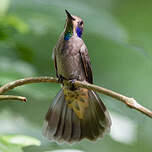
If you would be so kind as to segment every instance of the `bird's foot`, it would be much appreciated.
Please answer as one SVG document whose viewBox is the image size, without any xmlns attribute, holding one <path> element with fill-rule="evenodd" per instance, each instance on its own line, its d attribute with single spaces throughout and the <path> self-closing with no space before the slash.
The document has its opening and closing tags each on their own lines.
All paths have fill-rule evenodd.
<svg viewBox="0 0 152 152">
<path fill-rule="evenodd" d="M 63 84 L 63 82 L 65 78 L 61 75 L 59 75 L 58 78 L 58 82 Z"/>
<path fill-rule="evenodd" d="M 74 91 L 76 88 L 74 84 L 76 83 L 74 82 L 78 79 L 73 79 L 71 80 L 70 81 L 70 90 Z"/>
</svg>

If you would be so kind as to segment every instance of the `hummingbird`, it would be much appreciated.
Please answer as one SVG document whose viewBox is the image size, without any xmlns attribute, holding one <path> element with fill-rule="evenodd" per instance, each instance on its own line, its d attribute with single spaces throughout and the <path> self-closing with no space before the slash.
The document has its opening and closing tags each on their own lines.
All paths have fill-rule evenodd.
<svg viewBox="0 0 152 152">
<path fill-rule="evenodd" d="M 61 89 L 56 96 L 52 102 L 52 104 L 49 109 L 45 117 L 43 129 L 43 135 L 47 137 L 49 140 L 58 142 L 59 143 L 65 142 L 69 143 L 73 143 L 78 142 L 84 139 L 87 139 L 91 141 L 95 141 L 99 138 L 103 138 L 104 134 L 110 132 L 111 123 L 111 119 L 109 114 L 105 106 L 101 100 L 98 94 L 91 90 L 84 88 L 77 87 L 72 84 L 70 85 L 63 84 Z M 59 81 L 67 80 L 71 80 L 72 83 L 76 80 L 87 82 L 93 84 L 93 77 L 92 70 L 87 48 L 83 40 L 82 41 L 82 36 L 84 24 L 83 20 L 79 17 L 72 15 L 65 9 L 66 15 L 66 19 L 65 23 L 64 30 L 61 34 L 58 41 L 53 50 L 54 54 L 54 62 L 56 73 L 56 77 L 57 75 Z"/>
</svg>

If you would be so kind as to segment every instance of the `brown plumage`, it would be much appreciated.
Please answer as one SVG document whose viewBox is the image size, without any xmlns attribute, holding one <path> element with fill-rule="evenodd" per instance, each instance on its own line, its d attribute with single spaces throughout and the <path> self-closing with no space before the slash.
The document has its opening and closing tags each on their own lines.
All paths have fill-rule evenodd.
<svg viewBox="0 0 152 152">
<path fill-rule="evenodd" d="M 51 105 L 45 119 L 43 133 L 49 140 L 53 140 L 59 142 L 68 142 L 70 143 L 80 141 L 85 138 L 90 139 L 88 140 L 94 141 L 98 138 L 103 136 L 106 132 L 110 131 L 111 121 L 109 114 L 101 100 L 97 94 L 93 91 L 83 88 L 74 88 L 70 86 L 63 85 L 62 88 L 56 96 Z M 76 79 L 82 81 L 86 81 L 90 83 L 93 83 L 92 71 L 87 49 L 82 39 L 81 40 L 81 36 L 83 29 L 83 23 L 82 19 L 76 16 L 71 15 L 70 13 L 66 11 L 67 17 L 64 31 L 61 35 L 54 49 L 54 58 L 56 73 L 57 77 L 61 79 L 73 80 Z"/>
</svg>

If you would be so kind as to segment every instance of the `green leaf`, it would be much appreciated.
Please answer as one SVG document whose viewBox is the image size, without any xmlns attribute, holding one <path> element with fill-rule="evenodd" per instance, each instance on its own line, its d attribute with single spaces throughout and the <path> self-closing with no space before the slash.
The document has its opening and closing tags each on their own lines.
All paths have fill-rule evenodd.
<svg viewBox="0 0 152 152">
<path fill-rule="evenodd" d="M 81 150 L 71 149 L 60 149 L 59 150 L 47 151 L 44 152 L 85 152 Z"/>
<path fill-rule="evenodd" d="M 0 0 L 0 15 L 6 14 L 5 13 L 8 9 L 10 5 L 10 0 Z"/>
<path fill-rule="evenodd" d="M 18 146 L 23 147 L 33 145 L 39 146 L 40 145 L 40 141 L 32 137 L 23 135 L 4 135 L 6 136 L 1 136 L 0 139 L 6 143 L 10 144 L 14 144 Z"/>
<path fill-rule="evenodd" d="M 1 139 L 1 136 L 0 139 L 0 152 L 23 152 L 22 149 L 23 148 L 17 145 L 13 144 L 12 144 L 8 142 L 4 141 L 6 140 Z"/>
</svg>

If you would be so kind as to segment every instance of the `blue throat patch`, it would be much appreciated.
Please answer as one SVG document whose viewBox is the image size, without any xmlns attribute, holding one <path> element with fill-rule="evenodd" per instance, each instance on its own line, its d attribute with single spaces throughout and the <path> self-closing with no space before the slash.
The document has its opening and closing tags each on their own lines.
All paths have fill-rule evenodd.
<svg viewBox="0 0 152 152">
<path fill-rule="evenodd" d="M 74 34 L 71 32 L 67 32 L 64 37 L 64 40 L 68 41 L 72 36 Z M 77 36 L 81 38 L 82 34 L 82 29 L 78 27 L 76 29 Z"/>
<path fill-rule="evenodd" d="M 65 34 L 64 39 L 64 40 L 68 41 L 72 36 L 71 32 L 69 32 Z"/>
<path fill-rule="evenodd" d="M 82 34 L 82 29 L 78 27 L 76 29 L 77 36 L 81 38 Z"/>
</svg>

